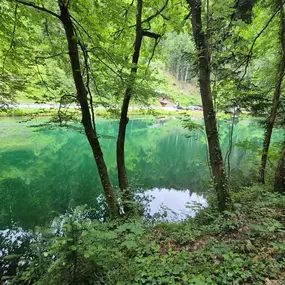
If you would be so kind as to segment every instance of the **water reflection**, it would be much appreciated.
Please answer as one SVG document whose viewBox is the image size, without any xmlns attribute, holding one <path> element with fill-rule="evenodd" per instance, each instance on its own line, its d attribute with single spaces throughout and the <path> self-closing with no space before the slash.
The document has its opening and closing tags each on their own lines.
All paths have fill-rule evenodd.
<svg viewBox="0 0 285 285">
<path fill-rule="evenodd" d="M 206 200 L 204 197 L 192 192 L 189 190 L 185 190 L 181 191 L 173 189 L 159 188 L 155 188 L 144 192 L 144 196 L 149 197 L 151 201 L 149 204 L 149 214 L 152 216 L 159 214 L 161 220 L 174 221 L 183 220 L 190 217 L 194 217 L 196 213 L 197 207 L 204 208 L 208 205 Z"/>
<path fill-rule="evenodd" d="M 0 199 L 1 203 L 0 212 L 0 230 L 14 224 L 26 229 L 50 222 L 54 217 L 65 213 L 68 208 L 86 204 L 90 207 L 99 208 L 97 197 L 103 193 L 97 169 L 85 136 L 73 129 L 44 129 L 30 128 L 29 125 L 43 122 L 39 121 L 18 124 L 15 119 L 0 119 Z M 189 201 L 189 189 L 194 192 L 191 197 L 206 196 L 210 179 L 207 157 L 206 141 L 205 134 L 200 131 L 192 132 L 190 136 L 188 131 L 183 129 L 179 120 L 153 119 L 138 119 L 129 121 L 128 126 L 125 151 L 126 155 L 125 159 L 130 182 L 133 192 L 146 192 L 150 189 L 178 189 L 186 192 L 179 191 L 168 200 L 173 204 L 170 208 L 176 212 L 175 196 L 179 196 L 181 201 Z M 248 183 L 251 174 L 250 170 L 259 162 L 258 151 L 262 142 L 263 130 L 251 121 L 240 121 L 234 126 L 233 145 L 247 141 L 246 147 L 233 147 L 231 158 L 232 177 L 238 177 L 239 184 Z M 98 131 L 105 158 L 113 185 L 117 189 L 116 146 L 116 138 L 118 130 L 118 120 L 100 120 L 98 124 Z M 226 152 L 229 140 L 228 135 L 230 122 L 221 122 L 219 127 L 222 149 Z M 278 142 L 283 140 L 283 132 L 273 132 L 272 142 Z M 164 191 L 162 196 L 167 200 L 168 194 Z M 166 206 L 170 203 L 165 200 Z"/>
</svg>

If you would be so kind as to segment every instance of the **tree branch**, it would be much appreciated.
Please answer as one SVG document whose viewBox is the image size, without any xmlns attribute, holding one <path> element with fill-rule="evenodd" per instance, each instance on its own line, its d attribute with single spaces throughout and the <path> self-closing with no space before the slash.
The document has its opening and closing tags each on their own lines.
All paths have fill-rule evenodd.
<svg viewBox="0 0 285 285">
<path fill-rule="evenodd" d="M 57 14 L 43 7 L 40 7 L 31 2 L 27 2 L 19 0 L 13 0 L 16 1 L 18 3 L 31 7 L 32 7 L 41 11 L 43 11 L 59 19 L 60 19 L 60 16 Z"/>
<path fill-rule="evenodd" d="M 35 60 L 40 60 L 40 59 L 44 60 L 53 58 L 59 56 L 63 55 L 67 55 L 70 53 L 66 52 L 62 52 L 60 53 L 47 56 L 38 56 L 34 57 L 37 59 Z"/>
<path fill-rule="evenodd" d="M 93 129 L 96 130 L 95 119 L 94 109 L 93 104 L 93 97 L 90 88 L 89 84 L 90 82 L 89 70 L 88 57 L 88 53 L 84 45 L 79 40 L 78 43 L 83 54 L 85 67 L 86 69 L 86 88 L 89 95 L 89 100 L 91 112 L 92 118 Z"/>
<path fill-rule="evenodd" d="M 9 48 L 5 54 L 3 61 L 2 68 L 2 74 L 4 74 L 5 70 L 5 64 L 9 53 L 13 47 L 14 46 L 15 38 L 16 29 L 17 21 L 18 5 L 18 3 L 16 3 L 14 14 L 14 25 L 12 33 L 12 37 L 11 42 Z"/>
<path fill-rule="evenodd" d="M 132 0 L 132 1 L 129 6 L 125 11 L 124 15 L 125 19 L 125 23 L 126 22 L 128 14 L 130 9 L 133 5 L 134 4 L 134 0 Z"/>
<path fill-rule="evenodd" d="M 285 0 L 284 0 L 278 8 L 270 18 L 266 24 L 263 28 L 257 35 L 254 39 L 253 41 L 250 49 L 246 59 L 246 63 L 244 71 L 244 73 L 241 78 L 241 80 L 245 77 L 249 64 L 250 61 L 253 54 L 253 50 L 256 42 L 258 39 L 267 28 L 277 14 L 283 6 L 285 2 Z"/>
<path fill-rule="evenodd" d="M 170 17 L 168 17 L 162 14 L 160 14 L 160 15 L 164 20 L 169 21 L 170 19 Z"/>
<path fill-rule="evenodd" d="M 63 106 L 62 107 L 63 103 L 63 99 L 67 97 L 69 97 L 74 98 L 78 103 L 78 100 L 76 96 L 68 94 L 66 94 L 60 97 L 60 102 L 59 100 L 60 104 L 58 110 L 58 116 L 60 125 L 62 125 L 62 120 L 63 122 L 61 114 L 62 113 L 61 110 Z"/>
<path fill-rule="evenodd" d="M 100 62 L 111 71 L 123 81 L 123 77 L 115 70 L 109 65 L 104 61 L 96 54 L 94 52 L 92 48 L 91 50 L 88 51 L 91 52 L 98 60 Z"/>
<path fill-rule="evenodd" d="M 143 36 L 149 37 L 157 40 L 162 37 L 161 36 L 161 35 L 151 32 L 144 30 L 143 31 Z"/>
<path fill-rule="evenodd" d="M 191 17 L 192 12 L 190 9 L 190 12 L 185 16 L 183 20 L 185 21 Z"/>
<path fill-rule="evenodd" d="M 154 44 L 151 56 L 149 59 L 147 67 L 145 73 L 146 74 L 148 69 L 149 69 L 150 64 L 154 56 L 156 48 L 160 41 L 160 37 L 156 39 L 155 40 L 155 44 Z"/>
<path fill-rule="evenodd" d="M 94 46 L 90 49 L 86 50 L 87 52 L 91 52 L 98 60 L 115 74 L 120 77 L 121 81 L 122 80 L 124 79 L 111 67 L 101 59 L 98 55 L 94 53 L 94 51 L 96 48 L 101 50 L 108 55 L 109 58 L 116 67 L 118 66 L 108 51 L 99 46 L 95 46 L 95 42 L 94 41 L 92 37 L 82 25 L 71 15 L 70 16 L 71 18 L 74 22 L 74 27 L 79 34 L 81 34 L 79 28 L 83 31 L 85 35 L 89 38 L 91 42 Z M 82 35 L 81 36 L 83 39 Z"/>
<path fill-rule="evenodd" d="M 125 11 L 124 16 L 125 20 L 124 21 L 124 26 L 126 23 L 128 18 L 128 14 L 130 9 L 133 5 L 134 4 L 134 0 L 132 0 L 132 1 L 129 6 Z M 125 28 L 123 28 L 119 30 L 114 33 L 115 39 L 117 40 L 125 30 Z"/>
<path fill-rule="evenodd" d="M 56 96 L 51 90 L 48 85 L 43 78 L 43 77 L 40 71 L 38 63 L 38 59 L 36 56 L 35 60 L 36 68 L 37 68 L 37 72 L 39 76 L 41 81 L 42 81 L 42 83 L 46 88 L 53 96 L 53 98 L 56 98 Z"/>
<path fill-rule="evenodd" d="M 166 1 L 160 10 L 159 10 L 154 14 L 141 22 L 142 24 L 146 22 L 149 22 L 156 17 L 161 14 L 166 7 L 167 7 L 169 0 L 166 0 Z"/>
<path fill-rule="evenodd" d="M 169 1 L 170 0 L 166 0 L 166 1 L 162 8 L 152 15 L 146 19 L 142 21 L 141 20 L 141 24 L 148 23 L 153 19 L 161 14 L 167 6 Z M 136 23 L 135 25 L 129 26 L 129 28 L 131 28 L 136 27 Z"/>
</svg>

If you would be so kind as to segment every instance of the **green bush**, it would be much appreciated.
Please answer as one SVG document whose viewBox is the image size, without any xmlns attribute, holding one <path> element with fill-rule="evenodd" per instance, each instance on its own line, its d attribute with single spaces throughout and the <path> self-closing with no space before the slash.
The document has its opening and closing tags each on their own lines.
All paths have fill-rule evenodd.
<svg viewBox="0 0 285 285">
<path fill-rule="evenodd" d="M 266 279 L 284 281 L 285 259 L 285 247 L 284 212 L 285 196 L 271 192 L 266 187 L 254 186 L 249 188 L 245 188 L 234 194 L 235 210 L 230 212 L 219 213 L 216 208 L 210 205 L 207 209 L 200 211 L 195 218 L 183 222 L 153 224 L 140 220 L 120 220 L 103 223 L 90 219 L 90 211 L 83 207 L 79 207 L 69 213 L 54 220 L 52 228 L 42 229 L 37 229 L 36 234 L 30 235 L 30 242 L 25 242 L 24 250 L 11 249 L 5 257 L 6 263 L 13 262 L 13 266 L 18 268 L 10 276 L 6 275 L 1 279 L 9 280 L 10 284 L 36 284 L 40 285 L 53 284 L 112 284 L 116 285 L 127 284 L 231 284 L 264 284 Z"/>
</svg>

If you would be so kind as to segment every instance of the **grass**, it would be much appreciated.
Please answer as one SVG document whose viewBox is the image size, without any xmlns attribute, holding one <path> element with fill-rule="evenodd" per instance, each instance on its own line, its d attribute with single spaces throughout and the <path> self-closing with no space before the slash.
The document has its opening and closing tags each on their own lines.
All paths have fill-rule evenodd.
<svg viewBox="0 0 285 285">
<path fill-rule="evenodd" d="M 201 98 L 199 89 L 197 86 L 196 82 L 186 83 L 181 82 L 176 79 L 173 75 L 166 71 L 161 71 L 161 75 L 165 80 L 167 85 L 163 87 L 170 96 L 172 99 L 174 103 L 179 101 L 179 104 L 183 106 L 196 105 L 201 105 Z"/>
<path fill-rule="evenodd" d="M 151 110 L 153 109 L 134 109 L 130 108 L 129 113 L 130 117 L 135 116 L 143 116 L 150 115 L 158 117 L 179 116 L 186 115 L 184 114 L 190 115 L 196 118 L 202 118 L 203 114 L 201 111 L 194 111 L 178 110 L 172 109 L 174 110 L 169 110 L 162 108 Z M 0 112 L 0 117 L 12 117 L 16 116 L 20 117 L 31 116 L 39 117 L 44 116 L 53 116 L 58 114 L 58 109 L 50 109 L 28 108 L 14 108 L 4 112 Z M 99 117 L 110 118 L 119 118 L 119 110 L 101 109 L 95 109 L 95 115 Z M 72 115 L 79 116 L 81 112 L 74 110 Z"/>
</svg>

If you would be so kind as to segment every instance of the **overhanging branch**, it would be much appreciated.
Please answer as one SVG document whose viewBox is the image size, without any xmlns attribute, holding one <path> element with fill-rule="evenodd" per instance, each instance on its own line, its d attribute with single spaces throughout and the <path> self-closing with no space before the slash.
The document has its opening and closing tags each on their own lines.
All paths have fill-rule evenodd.
<svg viewBox="0 0 285 285">
<path fill-rule="evenodd" d="M 143 36 L 149 37 L 154 39 L 157 40 L 162 36 L 160 35 L 149 31 L 143 30 Z"/>
<path fill-rule="evenodd" d="M 257 35 L 254 39 L 252 43 L 251 47 L 249 51 L 246 59 L 246 63 L 244 71 L 244 73 L 241 78 L 241 81 L 244 78 L 247 72 L 248 66 L 250 61 L 253 54 L 253 51 L 255 44 L 258 39 L 263 33 L 264 32 L 275 17 L 283 6 L 285 2 L 285 0 L 284 0 L 278 8 L 270 18 L 263 28 Z"/>
<path fill-rule="evenodd" d="M 19 0 L 11 0 L 16 2 L 27 6 L 32 7 L 36 9 L 47 13 L 59 19 L 60 19 L 60 16 L 52 11 L 49 10 L 43 7 L 38 6 L 31 2 L 27 2 Z"/>
<path fill-rule="evenodd" d="M 154 44 L 151 56 L 149 59 L 147 67 L 145 73 L 146 74 L 149 68 L 151 62 L 154 56 L 156 48 L 157 47 L 159 43 L 161 38 L 160 37 L 156 39 L 155 40 L 155 44 Z"/>
<path fill-rule="evenodd" d="M 153 19 L 160 15 L 164 10 L 167 7 L 169 0 L 166 0 L 166 1 L 162 8 L 152 15 L 146 19 L 141 21 L 141 24 L 148 23 Z M 133 25 L 128 28 L 131 28 L 136 27 L 136 25 Z"/>
<path fill-rule="evenodd" d="M 162 7 L 162 8 L 152 15 L 146 19 L 142 21 L 142 24 L 148 22 L 149 22 L 156 17 L 160 15 L 167 6 L 169 1 L 170 0 L 166 0 L 166 1 Z"/>
<path fill-rule="evenodd" d="M 18 5 L 18 3 L 16 3 L 14 14 L 14 25 L 12 33 L 12 37 L 11 42 L 9 48 L 5 54 L 3 61 L 2 68 L 2 74 L 4 74 L 5 70 L 5 64 L 9 53 L 12 49 L 15 43 L 15 37 L 17 22 Z"/>
</svg>

